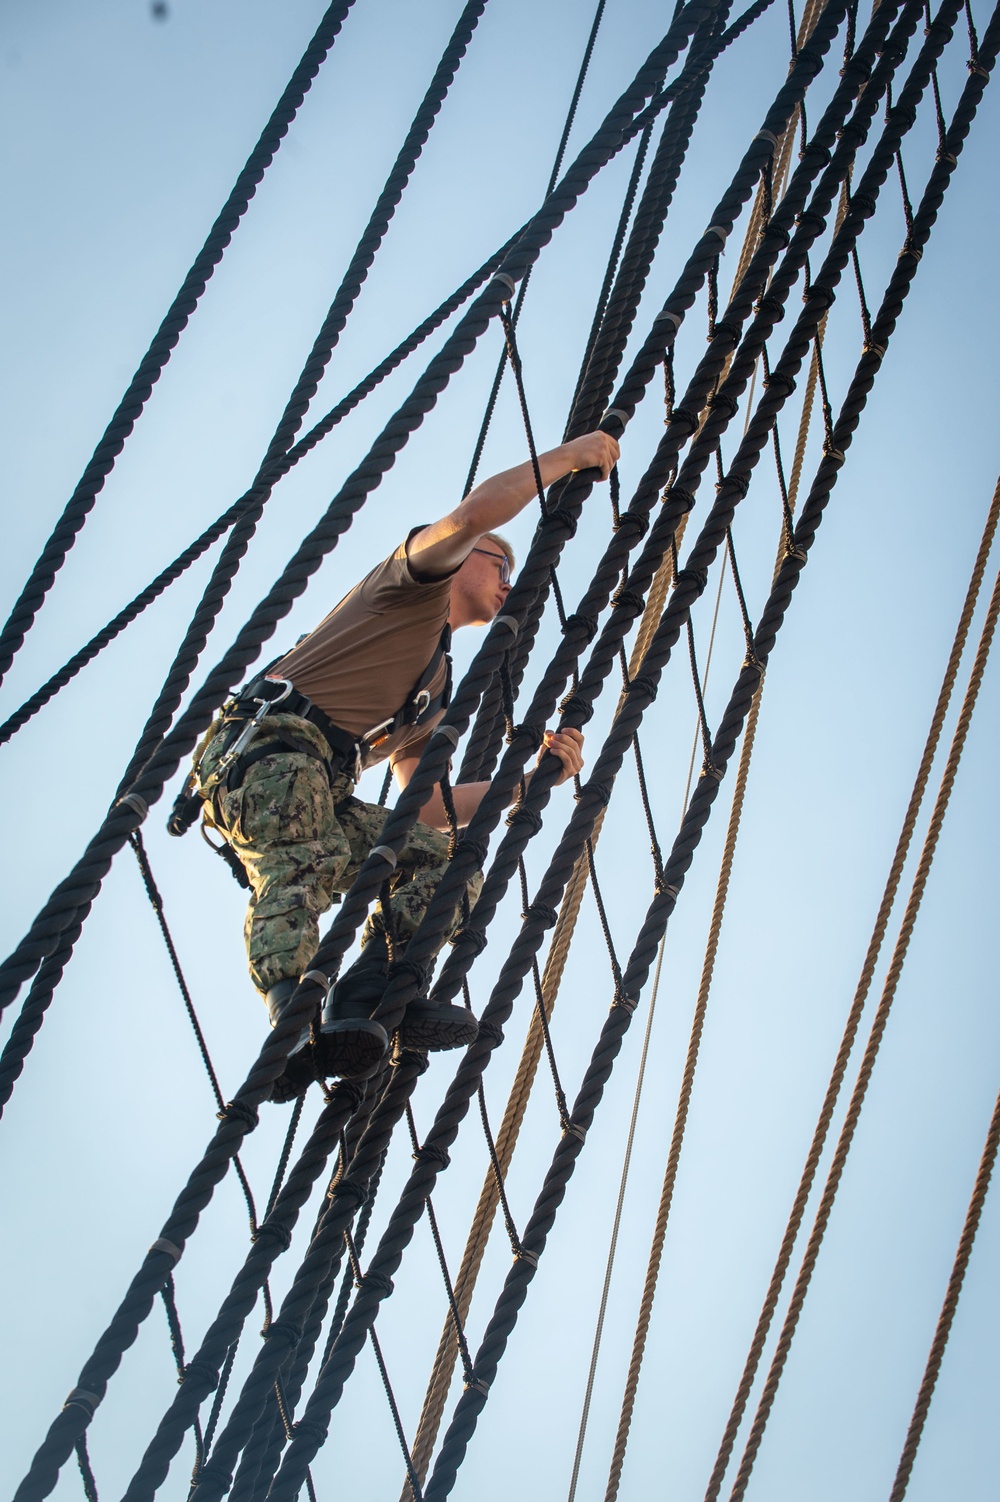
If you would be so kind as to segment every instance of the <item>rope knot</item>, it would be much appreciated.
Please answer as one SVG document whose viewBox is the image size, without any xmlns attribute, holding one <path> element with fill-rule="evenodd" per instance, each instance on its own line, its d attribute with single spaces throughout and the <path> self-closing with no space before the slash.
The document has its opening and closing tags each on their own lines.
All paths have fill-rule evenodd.
<svg viewBox="0 0 1000 1502">
<path fill-rule="evenodd" d="M 674 407 L 669 424 L 679 430 L 682 436 L 688 436 L 695 431 L 698 425 L 699 415 L 691 410 L 682 406 Z"/>
<path fill-rule="evenodd" d="M 398 1047 L 393 1057 L 393 1063 L 396 1068 L 414 1069 L 418 1075 L 424 1073 L 429 1066 L 428 1051 L 417 1048 Z"/>
<path fill-rule="evenodd" d="M 243 1125 L 247 1131 L 255 1130 L 259 1120 L 258 1113 L 255 1107 L 244 1101 L 237 1099 L 227 1103 L 224 1108 L 217 1112 L 217 1118 L 221 1121 L 232 1121 Z"/>
<path fill-rule="evenodd" d="M 702 766 L 700 773 L 700 777 L 708 777 L 720 783 L 723 778 L 725 769 L 717 767 L 714 763 L 706 759 Z"/>
<path fill-rule="evenodd" d="M 640 614 L 644 608 L 644 600 L 641 594 L 637 591 L 629 589 L 620 589 L 613 598 L 612 605 L 614 609 L 634 618 Z"/>
<path fill-rule="evenodd" d="M 426 1144 L 413 1152 L 412 1157 L 415 1162 L 431 1164 L 439 1170 L 446 1170 L 450 1165 L 451 1161 L 450 1156 L 445 1148 L 431 1144 Z"/>
<path fill-rule="evenodd" d="M 692 584 L 699 595 L 706 588 L 708 575 L 705 569 L 688 566 L 678 571 L 675 577 L 675 586 Z"/>
<path fill-rule="evenodd" d="M 537 752 L 543 744 L 544 728 L 521 723 L 516 726 L 511 744 L 516 745 L 520 748 L 527 746 L 528 752 Z"/>
<path fill-rule="evenodd" d="M 598 621 L 593 617 L 574 612 L 567 617 L 562 629 L 564 636 L 576 635 L 583 644 L 590 645 L 598 631 Z"/>
<path fill-rule="evenodd" d="M 488 938 L 485 932 L 468 927 L 459 928 L 451 937 L 450 942 L 454 947 L 462 947 L 470 954 L 473 959 L 479 956 L 487 946 Z"/>
<path fill-rule="evenodd" d="M 192 1382 L 196 1385 L 203 1385 L 206 1392 L 214 1390 L 219 1380 L 219 1370 L 217 1366 L 208 1360 L 195 1358 L 184 1366 L 182 1382 Z"/>
<path fill-rule="evenodd" d="M 529 831 L 529 838 L 538 833 L 542 826 L 542 819 L 540 813 L 534 809 L 522 804 L 507 816 L 506 824 L 510 827 L 523 827 Z"/>
<path fill-rule="evenodd" d="M 817 235 L 822 233 L 826 226 L 826 217 L 815 210 L 806 208 L 797 215 L 797 222 L 800 227 L 811 230 Z M 804 300 L 808 297 L 810 290 L 803 294 Z"/>
<path fill-rule="evenodd" d="M 394 979 L 401 976 L 411 978 L 416 984 L 419 992 L 425 988 L 430 978 L 431 968 L 425 963 L 407 957 L 403 957 L 393 962 L 389 968 L 389 976 Z"/>
<path fill-rule="evenodd" d="M 490 1046 L 491 1050 L 497 1047 L 503 1042 L 504 1036 L 502 1027 L 496 1022 L 485 1020 L 480 1020 L 477 1038 L 478 1042 L 486 1041 Z"/>
<path fill-rule="evenodd" d="M 558 916 L 554 908 L 536 901 L 530 904 L 521 915 L 524 920 L 530 920 L 539 924 L 545 931 L 555 926 Z"/>
<path fill-rule="evenodd" d="M 649 526 L 649 516 L 630 510 L 628 510 L 621 514 L 615 527 L 616 532 L 631 536 L 636 540 L 644 536 Z"/>
<path fill-rule="evenodd" d="M 291 1427 L 295 1438 L 314 1442 L 320 1447 L 326 1440 L 328 1431 L 327 1427 L 318 1420 L 305 1417 L 293 1423 Z"/>
<path fill-rule="evenodd" d="M 355 1080 L 339 1079 L 330 1087 L 327 1098 L 330 1106 L 340 1106 L 342 1102 L 352 1112 L 360 1106 L 364 1098 L 365 1090 L 363 1085 Z"/>
<path fill-rule="evenodd" d="M 614 782 L 591 782 L 587 786 L 586 793 L 588 798 L 597 802 L 604 807 L 608 806 L 613 792 Z"/>
<path fill-rule="evenodd" d="M 730 419 L 735 416 L 738 410 L 738 402 L 731 394 L 720 390 L 710 399 L 709 406 L 712 411 L 723 411 Z"/>
<path fill-rule="evenodd" d="M 739 341 L 740 332 L 736 325 L 724 319 L 716 321 L 713 331 L 713 342 L 722 341 L 727 343 L 733 349 Z"/>
<path fill-rule="evenodd" d="M 291 1245 L 292 1233 L 290 1228 L 278 1222 L 268 1221 L 262 1223 L 254 1233 L 252 1239 L 255 1243 L 266 1237 L 274 1241 L 280 1245 L 282 1251 L 287 1251 Z"/>
<path fill-rule="evenodd" d="M 771 219 L 764 228 L 762 234 L 777 239 L 780 249 L 786 249 L 790 243 L 791 237 L 787 228 Z M 716 333 L 718 330 L 718 324 L 716 324 Z"/>
<path fill-rule="evenodd" d="M 371 1271 L 363 1276 L 360 1280 L 358 1286 L 363 1293 L 372 1293 L 384 1298 L 391 1296 L 394 1290 L 394 1284 L 392 1280 L 387 1274 L 376 1271 Z"/>
<path fill-rule="evenodd" d="M 290 1350 L 297 1346 L 302 1339 L 303 1329 L 301 1325 L 289 1318 L 280 1318 L 271 1322 L 262 1329 L 261 1334 L 263 1338 L 269 1341 L 274 1340 L 284 1345 Z"/>
<path fill-rule="evenodd" d="M 561 534 L 562 540 L 568 540 L 574 537 L 577 529 L 577 517 L 565 507 L 558 506 L 548 511 L 540 523 L 540 527 L 550 534 Z"/>
<path fill-rule="evenodd" d="M 629 695 L 639 694 L 645 697 L 647 703 L 651 703 L 656 699 L 659 685 L 649 674 L 640 674 L 630 680 Z"/>
<path fill-rule="evenodd" d="M 694 494 L 684 487 L 674 485 L 664 496 L 664 501 L 669 500 L 671 506 L 677 506 L 684 515 L 693 509 L 695 502 Z"/>
<path fill-rule="evenodd" d="M 774 323 L 778 323 L 782 321 L 785 315 L 785 307 L 783 302 L 771 294 L 766 294 L 759 298 L 756 304 L 756 310 L 758 314 L 763 314 Z"/>
<path fill-rule="evenodd" d="M 360 1209 L 366 1202 L 368 1197 L 367 1187 L 355 1178 L 346 1176 L 332 1186 L 328 1192 L 327 1196 L 331 1201 L 352 1200 L 354 1210 Z"/>
<path fill-rule="evenodd" d="M 577 692 L 573 692 L 564 698 L 559 705 L 560 714 L 562 718 L 572 716 L 579 719 L 580 723 L 586 723 L 593 716 L 593 706 L 590 701 Z"/>
<path fill-rule="evenodd" d="M 796 388 L 796 381 L 789 373 L 778 370 L 773 370 L 765 377 L 764 384 L 767 389 L 773 388 L 786 398 L 790 396 Z"/>
</svg>

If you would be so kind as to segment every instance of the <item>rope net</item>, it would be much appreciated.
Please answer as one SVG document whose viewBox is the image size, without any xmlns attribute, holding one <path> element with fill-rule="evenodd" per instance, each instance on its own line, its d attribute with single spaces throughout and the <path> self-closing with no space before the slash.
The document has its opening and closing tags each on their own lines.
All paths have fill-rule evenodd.
<svg viewBox="0 0 1000 1502">
<path fill-rule="evenodd" d="M 191 1500 L 317 1497 L 323 1446 L 360 1412 L 400 1459 L 403 1499 L 450 1496 L 551 1243 L 571 1179 L 599 1134 L 615 1064 L 660 972 L 671 921 L 728 772 L 735 784 L 686 1058 L 670 1077 L 678 1096 L 650 1257 L 610 1455 L 607 1498 L 618 1495 L 698 1072 L 767 669 L 987 84 L 1000 40 L 998 15 L 978 34 L 959 1 L 885 0 L 867 19 L 839 0 L 780 17 L 762 0 L 735 16 L 725 0 L 690 0 L 574 155 L 603 20 L 603 0 L 590 19 L 544 202 L 512 236 L 317 422 L 297 436 L 484 10 L 484 0 L 464 6 L 249 488 L 3 722 L 0 740 L 11 740 L 214 544 L 226 538 L 99 828 L 0 968 L 0 1007 L 20 1002 L 0 1057 L 0 1107 L 31 1087 L 35 1043 L 120 850 L 131 845 L 220 1119 L 18 1485 L 17 1502 L 48 1496 L 74 1459 L 88 1499 L 102 1488 L 102 1417 L 135 1343 L 166 1342 L 160 1407 L 114 1459 L 125 1502 L 141 1502 L 189 1475 Z M 478 439 L 469 438 L 470 486 L 498 415 L 534 459 L 539 394 L 551 374 L 539 368 L 529 276 L 577 202 L 618 172 L 595 308 L 576 321 L 577 345 L 561 376 L 568 436 L 600 425 L 623 441 L 607 504 L 585 471 L 538 493 L 538 523 L 501 618 L 485 634 L 410 784 L 388 812 L 380 840 L 323 935 L 309 974 L 237 1089 L 222 1084 L 157 874 L 154 809 L 226 693 L 241 681 L 449 386 L 488 373 Z M 473 874 L 483 869 L 484 889 L 439 961 L 430 996 L 474 1005 L 480 1035 L 461 1057 L 396 1048 L 377 1077 L 313 1088 L 266 1150 L 255 1135 L 293 1044 L 323 995 L 315 975 L 337 976 L 430 790 L 439 785 L 448 809 L 455 780 L 493 779 L 468 827 L 453 825 L 450 864 L 374 1016 L 393 1035 Z M 706 1494 L 718 1497 L 741 1437 L 731 1496 L 745 1493 L 837 1186 L 832 1176 L 776 1345 L 769 1336 L 905 863 L 996 526 L 994 502 L 907 825 L 821 1120 Z M 217 663 L 205 673 L 200 660 L 274 489 L 439 328 L 432 357 Z M 786 54 L 779 86 L 730 160 L 717 160 L 702 232 L 674 212 L 718 71 L 779 20 Z M 10 663 L 128 434 L 117 415 L 106 439 L 10 618 Z M 893 1496 L 908 1479 L 997 1147 L 994 1124 Z M 637 1087 L 569 1488 L 572 1502 L 581 1470 L 642 1093 Z M 558 767 L 551 755 L 524 781 L 554 720 L 587 731 L 588 763 L 570 806 L 552 795 Z M 249 1238 L 208 1276 L 199 1240 L 231 1213 L 234 1179 L 249 1219 Z M 423 1352 L 414 1353 L 395 1313 L 419 1298 L 430 1311 Z M 448 1188 L 453 1157 L 483 1183 L 472 1218 Z M 975 699 L 971 689 L 944 778 L 950 792 Z M 992 610 L 973 674 L 978 689 L 996 616 Z M 948 796 L 934 812 L 924 851 L 933 851 Z M 571 944 L 582 926 L 594 939 L 582 962 Z M 327 49 L 349 6 L 327 12 Z M 610 828 L 632 856 L 607 858 Z M 836 1163 L 840 1173 L 854 1130 L 843 1127 Z M 723 253 L 739 242 L 729 288 Z M 650 1015 L 639 1075 L 649 1077 Z M 530 1127 L 531 1163 L 514 1151 Z"/>
</svg>

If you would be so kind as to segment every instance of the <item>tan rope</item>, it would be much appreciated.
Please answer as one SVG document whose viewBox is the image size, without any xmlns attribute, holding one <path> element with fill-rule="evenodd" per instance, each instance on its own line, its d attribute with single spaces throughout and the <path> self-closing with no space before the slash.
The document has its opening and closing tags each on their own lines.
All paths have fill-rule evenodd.
<svg viewBox="0 0 1000 1502">
<path fill-rule="evenodd" d="M 717 1497 L 804 1213 L 855 1038 L 907 854 L 957 673 L 1000 513 L 1000 486 L 998 482 L 929 732 L 859 982 L 816 1129 L 706 1498 Z M 867 1045 L 801 1267 L 731 1495 L 732 1502 L 742 1497 L 758 1450 L 826 1228 L 900 976 L 975 703 L 1000 604 L 1000 580 L 993 597 L 917 869 Z"/>
<path fill-rule="evenodd" d="M 1000 1143 L 1000 1095 L 998 1095 L 986 1140 L 976 1180 L 925 1370 L 901 1456 L 889 1502 L 901 1502 L 905 1494 L 953 1321 Z"/>
<path fill-rule="evenodd" d="M 442 1331 L 411 1452 L 413 1464 L 421 1483 L 425 1479 L 459 1352 L 451 1317 Z M 542 1024 L 534 1011 L 496 1140 L 496 1152 L 502 1175 L 506 1175 L 511 1162 L 544 1043 Z M 542 979 L 542 1003 L 547 1021 L 551 1017 L 590 872 L 585 854 L 577 862 L 560 909 Z M 466 1319 L 499 1201 L 495 1176 L 491 1173 L 485 1177 L 454 1287 L 456 1302 L 462 1321 Z M 668 555 L 655 575 L 629 662 L 630 675 L 637 671 L 661 618 L 672 578 L 672 560 Z M 762 184 L 757 196 L 737 272 L 737 281 L 742 276 L 764 219 Z M 775 181 L 786 182 L 798 116 L 797 111 L 777 150 Z M 800 46 L 807 39 L 821 8 L 820 0 L 810 0 L 803 19 Z M 602 811 L 595 823 L 590 845 L 597 847 L 606 811 Z M 676 530 L 676 547 L 681 545 L 687 519 L 685 515 Z M 399 1502 L 409 1502 L 407 1486 Z"/>
<path fill-rule="evenodd" d="M 688 1050 L 641 1299 L 604 1502 L 613 1502 L 617 1498 L 662 1257 L 663 1248 L 692 1090 L 741 819 L 763 688 L 762 681 L 753 698 L 745 730 Z M 788 492 L 789 508 L 794 511 L 811 421 L 818 374 L 818 356 L 814 348 L 804 398 Z M 763 188 L 761 184 L 733 283 L 734 291 L 749 265 L 755 243 L 763 226 Z M 776 196 L 785 191 L 798 118 L 797 111 L 776 151 Z M 803 19 L 802 45 L 815 22 L 818 4 Z M 696 732 L 688 779 L 690 783 L 698 737 Z M 754 390 L 751 386 L 747 417 Z M 785 550 L 780 546 L 778 564 Z"/>
</svg>

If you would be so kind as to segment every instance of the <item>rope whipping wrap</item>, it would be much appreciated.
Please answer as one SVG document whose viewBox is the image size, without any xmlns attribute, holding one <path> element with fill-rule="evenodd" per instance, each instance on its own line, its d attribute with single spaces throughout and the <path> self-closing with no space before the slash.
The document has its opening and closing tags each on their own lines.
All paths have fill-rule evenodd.
<svg viewBox="0 0 1000 1502">
<path fill-rule="evenodd" d="M 707 1500 L 719 1495 L 808 1202 L 846 1072 L 905 865 L 967 639 L 1000 515 L 1000 484 L 993 497 L 927 737 L 847 1021 L 768 1288 L 707 1489 Z"/>
<path fill-rule="evenodd" d="M 182 642 L 121 783 L 118 794 L 126 790 L 167 731 L 274 486 L 262 477 L 289 450 L 358 296 L 488 0 L 468 0 L 446 46 L 427 91 L 415 115 L 277 427 L 251 489 L 253 497 L 233 529 Z"/>
<path fill-rule="evenodd" d="M 238 680 L 239 671 L 251 660 L 367 496 L 477 340 L 501 302 L 506 288 L 494 282 L 476 300 L 360 467 L 352 475 L 243 632 L 139 778 L 134 793 L 146 805 L 160 796 L 164 783 L 210 719 L 212 709 Z M 162 1237 L 181 1249 L 247 1130 L 255 1125 L 257 1107 L 282 1069 L 293 1041 L 316 1006 L 320 988 L 306 982 L 273 1033 L 177 1203 Z M 703 5 L 692 3 L 681 13 L 542 210 L 507 263 L 515 271 L 534 258 L 587 183 L 620 146 L 635 111 L 656 87 L 703 12 Z M 0 996 L 4 1006 L 53 945 L 82 903 L 95 895 L 115 853 L 144 817 L 131 801 L 115 806 L 71 876 L 56 890 L 26 940 L 0 970 L 7 984 Z M 160 1263 L 151 1275 L 146 1260 L 88 1365 L 99 1371 L 100 1394 L 145 1317 L 160 1280 Z M 56 1419 L 18 1493 L 18 1502 L 47 1494 L 80 1433 L 86 1429 L 93 1412 L 75 1404 Z M 412 823 L 439 769 L 430 769 L 424 788 L 416 787 L 400 817 Z M 494 640 L 509 633 L 494 629 L 479 656 L 500 658 Z M 466 711 L 476 691 L 474 681 L 466 695 Z M 82 1379 L 79 1385 L 94 1392 L 95 1384 Z"/>
<path fill-rule="evenodd" d="M 254 496 L 251 490 L 236 501 L 60 669 L 0 726 L 0 744 L 6 743 L 20 728 L 170 585 L 228 530 Z M 269 469 L 264 477 L 269 485 L 277 482 L 440 326 L 484 283 L 519 237 L 519 230 L 409 335 Z"/>
<path fill-rule="evenodd" d="M 481 1409 L 498 1361 L 514 1324 L 533 1272 L 533 1259 L 519 1259 L 515 1264 L 476 1361 L 477 1386 L 468 1388 L 459 1403 L 425 1496 L 429 1500 L 448 1493 Z M 717 777 L 703 777 L 664 873 L 664 886 L 651 908 L 624 976 L 624 991 L 631 999 L 648 975 L 651 960 L 665 927 L 718 785 Z M 755 654 L 760 666 L 744 671 L 712 750 L 713 765 L 723 771 L 735 743 L 735 736 L 757 682 L 780 623 L 772 606 L 779 599 L 782 616 L 787 603 L 780 584 L 755 639 Z M 573 1133 L 562 1138 L 535 1213 L 522 1238 L 524 1247 L 537 1255 L 541 1251 L 582 1144 Z M 572 1114 L 573 1123 L 588 1127 L 630 1020 L 629 1007 L 614 1006 Z M 840 468 L 825 458 L 796 538 L 814 531 Z M 848 439 L 856 423 L 871 381 L 867 370 L 856 382 L 836 431 Z M 962 124 L 948 140 L 959 148 L 985 83 L 985 74 L 972 79 L 959 112 Z M 916 262 L 898 269 L 891 285 L 893 310 L 879 323 L 879 331 L 888 337 Z M 954 162 L 942 162 L 935 171 L 934 211 Z M 917 214 L 914 230 L 916 249 L 925 241 L 933 219 Z M 796 573 L 805 563 L 796 550 Z M 990 67 L 994 56 L 991 45 L 985 69 Z"/>
<path fill-rule="evenodd" d="M 506 284 L 492 281 L 471 306 L 358 468 L 351 474 L 316 527 L 308 535 L 276 583 L 137 780 L 133 790 L 148 807 L 161 796 L 165 782 L 210 722 L 213 714 L 267 640 L 365 500 L 485 330 L 507 292 Z M 708 0 L 691 0 L 592 138 L 505 261 L 505 275 L 513 280 L 531 263 L 591 179 L 621 147 L 637 109 L 654 92 L 702 14 Z M 120 804 L 113 809 L 70 876 L 57 888 L 22 943 L 0 968 L 0 1010 L 5 1008 L 25 978 L 32 974 L 82 901 L 95 896 L 115 854 L 135 827 L 140 816 L 131 806 Z"/>
<path fill-rule="evenodd" d="M 336 0 L 329 6 L 164 319 L 24 587 L 0 636 L 0 683 L 20 647 L 56 575 L 91 510 L 100 491 L 214 271 L 338 33 L 354 0 Z"/>
</svg>

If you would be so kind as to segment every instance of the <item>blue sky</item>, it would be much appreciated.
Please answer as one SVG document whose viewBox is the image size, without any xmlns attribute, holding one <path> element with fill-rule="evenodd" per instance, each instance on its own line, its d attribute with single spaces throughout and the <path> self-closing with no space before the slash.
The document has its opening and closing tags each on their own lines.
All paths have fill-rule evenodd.
<svg viewBox="0 0 1000 1502">
<path fill-rule="evenodd" d="M 993 403 L 996 95 L 988 91 L 773 656 L 622 1493 L 702 1497 L 862 962 L 999 466 Z M 0 571 L 13 600 L 323 10 L 320 4 L 171 0 L 165 21 L 140 2 L 8 4 L 0 16 L 4 191 L 2 404 L 9 501 Z M 993 773 L 998 684 L 991 664 L 852 1155 L 748 1494 L 772 1502 L 883 1498 L 889 1492 L 1000 1078 L 992 918 L 998 821 Z M 452 1 L 359 0 L 2 688 L 5 716 L 247 485 L 460 7 Z M 0 1476 L 16 1483 L 214 1127 L 214 1103 L 129 851 L 118 857 L 0 1126 L 5 1215 L 2 1321 L 9 1362 Z M 589 5 L 492 0 L 316 399 L 319 416 L 522 221 L 540 201 L 590 21 Z M 566 1492 L 648 1000 L 648 986 L 454 1493 L 481 1499 Z M 210 569 L 207 558 L 13 740 L 5 758 L 6 954 L 98 824 Z M 728 816 L 730 776 L 696 856 L 668 936 L 604 1345 L 577 1497 L 601 1498 Z M 166 799 L 146 824 L 147 844 L 225 1093 L 235 1092 L 260 1048 L 264 1020 L 244 973 L 240 891 L 194 835 L 175 843 L 163 832 Z M 458 500 L 500 343 L 490 331 L 275 636 L 275 651 L 311 624 L 412 526 Z M 994 1497 L 1000 1313 L 992 1277 L 1000 1228 L 989 1199 L 909 1497 Z M 538 261 L 520 334 L 532 418 L 541 443 L 558 439 L 632 158 L 628 154 L 604 171 Z M 657 310 L 786 72 L 788 20 L 776 7 L 717 65 L 636 326 L 639 335 Z M 422 369 L 419 354 L 278 487 L 209 646 L 199 682 Z M 89 1436 L 101 1497 L 121 1494 L 175 1385 L 163 1315 L 155 1308 L 113 1382 Z M 389 1496 L 403 1474 L 376 1367 L 364 1350 L 314 1470 L 319 1495 Z M 426 1226 L 420 1225 L 378 1327 L 410 1437 L 446 1307 Z M 177 1272 L 179 1308 L 192 1351 L 246 1252 L 246 1224 L 237 1186 L 221 1184 Z M 627 956 L 652 893 L 648 840 L 631 770 L 625 768 L 597 854 L 615 945 Z M 678 825 L 696 720 L 685 652 L 678 650 L 641 734 L 661 843 Z M 572 1096 L 612 995 L 606 951 L 589 897 L 553 1021 L 560 1070 Z M 578 150 L 660 34 L 662 11 L 647 0 L 610 0 L 569 151 Z M 766 598 L 778 532 L 777 483 L 763 461 L 733 529 L 753 618 Z M 454 1269 L 487 1162 L 482 1134 L 470 1116 L 434 1200 Z M 526 1221 L 559 1132 L 555 1106 L 540 1077 L 510 1179 L 515 1220 Z M 869 301 L 876 306 L 905 232 L 893 182 L 859 252 Z M 560 570 L 569 601 L 581 593 L 609 534 L 608 498 L 596 490 Z M 836 408 L 861 347 L 856 295 L 846 280 L 827 329 L 828 375 Z M 739 616 L 727 582 L 706 691 L 714 725 L 743 657 Z M 639 479 L 663 420 L 653 388 L 623 444 L 623 493 Z M 286 1118 L 269 1106 L 243 1157 L 259 1199 L 265 1198 Z M 530 1011 L 524 994 L 485 1085 L 498 1122 Z M 502 1227 L 492 1240 L 468 1327 L 475 1346 L 509 1264 Z M 486 447 L 485 470 L 520 460 L 524 437 L 508 390 Z M 518 924 L 513 891 L 473 978 L 482 1006 Z M 903 158 L 914 200 L 932 166 L 934 132 L 926 104 Z M 528 864 L 535 883 L 573 805 L 557 794 Z M 436 1058 L 413 1103 L 425 1129 L 452 1073 Z M 703 349 L 703 296 L 678 343 L 678 370 L 688 372 Z M 966 75 L 961 34 L 940 68 L 946 112 Z M 389 1156 L 376 1233 L 409 1167 L 402 1141 Z M 704 665 L 718 570 L 694 619 Z M 191 1457 L 185 1448 L 161 1495 L 184 1498 Z M 613 684 L 588 733 L 596 751 L 613 710 Z M 783 450 L 790 456 L 801 396 L 781 420 Z M 253 1356 L 260 1310 L 249 1319 L 239 1374 Z M 740 228 L 721 264 L 723 293 L 735 269 Z M 876 999 L 902 907 L 897 905 L 872 995 Z M 558 638 L 547 623 L 529 686 Z M 522 554 L 531 538 L 530 511 L 510 531 Z M 70 1464 L 54 1495 L 81 1494 Z M 828 98 L 837 50 L 815 88 Z"/>
</svg>

